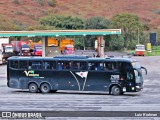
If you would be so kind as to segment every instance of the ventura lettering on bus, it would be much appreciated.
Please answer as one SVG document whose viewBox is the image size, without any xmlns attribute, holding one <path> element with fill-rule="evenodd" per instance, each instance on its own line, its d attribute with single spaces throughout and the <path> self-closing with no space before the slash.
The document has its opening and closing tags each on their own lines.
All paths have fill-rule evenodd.
<svg viewBox="0 0 160 120">
<path fill-rule="evenodd" d="M 34 73 L 33 69 L 32 71 L 27 71 L 29 72 L 25 71 L 23 72 L 27 75 L 25 76 L 31 76 L 36 77 L 34 76 L 38 77 L 37 76 L 39 77 L 39 74 L 34 74 Z"/>
</svg>

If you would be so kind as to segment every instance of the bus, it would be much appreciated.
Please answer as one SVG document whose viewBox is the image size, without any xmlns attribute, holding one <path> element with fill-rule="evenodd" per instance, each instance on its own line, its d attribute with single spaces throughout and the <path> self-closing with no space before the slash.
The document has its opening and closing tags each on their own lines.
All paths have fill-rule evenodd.
<svg viewBox="0 0 160 120">
<path fill-rule="evenodd" d="M 85 91 L 103 91 L 113 95 L 120 95 L 126 92 L 137 92 L 143 90 L 143 81 L 144 83 L 142 72 L 142 68 L 147 72 L 146 68 L 141 66 L 139 62 L 135 60 L 128 58 L 91 58 L 87 56 L 69 55 L 61 55 L 63 56 L 47 57 L 22 57 L 16 56 L 8 58 L 7 69 L 7 83 L 8 87 L 12 88 L 21 89 L 28 89 L 32 93 L 40 92 L 45 93 L 51 92 L 49 91 L 55 92 L 58 90 L 64 90 Z"/>
</svg>

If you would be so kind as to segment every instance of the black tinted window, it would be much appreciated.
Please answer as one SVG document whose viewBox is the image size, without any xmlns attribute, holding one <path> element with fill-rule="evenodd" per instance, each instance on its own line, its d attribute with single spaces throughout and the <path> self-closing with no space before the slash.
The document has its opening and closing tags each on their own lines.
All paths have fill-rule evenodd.
<svg viewBox="0 0 160 120">
<path fill-rule="evenodd" d="M 28 67 L 27 61 L 19 61 L 19 68 L 22 69 L 27 69 Z"/>
<path fill-rule="evenodd" d="M 10 67 L 14 68 L 18 68 L 18 61 L 10 61 Z"/>
<path fill-rule="evenodd" d="M 29 61 L 29 64 L 28 69 L 42 69 L 41 61 Z"/>
<path fill-rule="evenodd" d="M 58 70 L 67 70 L 71 69 L 71 61 L 58 61 Z"/>
<path fill-rule="evenodd" d="M 105 62 L 104 65 L 104 70 L 109 71 L 118 70 L 117 65 L 117 63 L 115 62 Z"/>
<path fill-rule="evenodd" d="M 54 61 L 43 61 L 43 69 L 56 69 L 56 62 Z"/>
<path fill-rule="evenodd" d="M 76 70 L 86 70 L 86 62 L 77 61 L 73 61 L 73 69 Z"/>
<path fill-rule="evenodd" d="M 88 62 L 88 70 L 104 70 L 104 63 L 100 62 Z"/>
</svg>

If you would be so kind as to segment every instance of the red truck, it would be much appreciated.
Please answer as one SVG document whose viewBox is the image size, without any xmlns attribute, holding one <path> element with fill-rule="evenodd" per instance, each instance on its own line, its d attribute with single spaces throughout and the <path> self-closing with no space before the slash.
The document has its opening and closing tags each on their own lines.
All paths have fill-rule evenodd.
<svg viewBox="0 0 160 120">
<path fill-rule="evenodd" d="M 16 55 L 25 56 L 30 56 L 31 54 L 30 53 L 30 49 L 28 41 L 11 41 L 12 45 L 13 43 L 13 49 L 14 47 L 13 51 L 14 51 Z"/>
<path fill-rule="evenodd" d="M 35 56 L 42 56 L 42 45 L 36 44 L 38 45 L 34 45 L 34 47 L 32 55 Z"/>
<path fill-rule="evenodd" d="M 9 43 L 9 38 L 0 38 L 0 64 L 6 63 L 8 58 L 12 56 L 14 56 L 13 49 L 13 45 Z"/>
<path fill-rule="evenodd" d="M 64 53 L 62 54 L 74 54 L 74 46 L 72 45 L 67 45 L 65 46 L 64 47 Z"/>
</svg>

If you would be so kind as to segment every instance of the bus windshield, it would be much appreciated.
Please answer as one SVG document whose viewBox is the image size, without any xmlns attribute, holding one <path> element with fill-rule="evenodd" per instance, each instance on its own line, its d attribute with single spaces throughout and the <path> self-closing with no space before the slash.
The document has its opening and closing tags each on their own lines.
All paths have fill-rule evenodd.
<svg viewBox="0 0 160 120">
<path fill-rule="evenodd" d="M 137 69 L 135 71 L 134 69 L 136 83 L 140 83 L 143 82 L 142 71 L 141 72 L 141 67 L 140 63 L 136 61 L 137 62 L 132 62 L 133 68 Z"/>
</svg>

